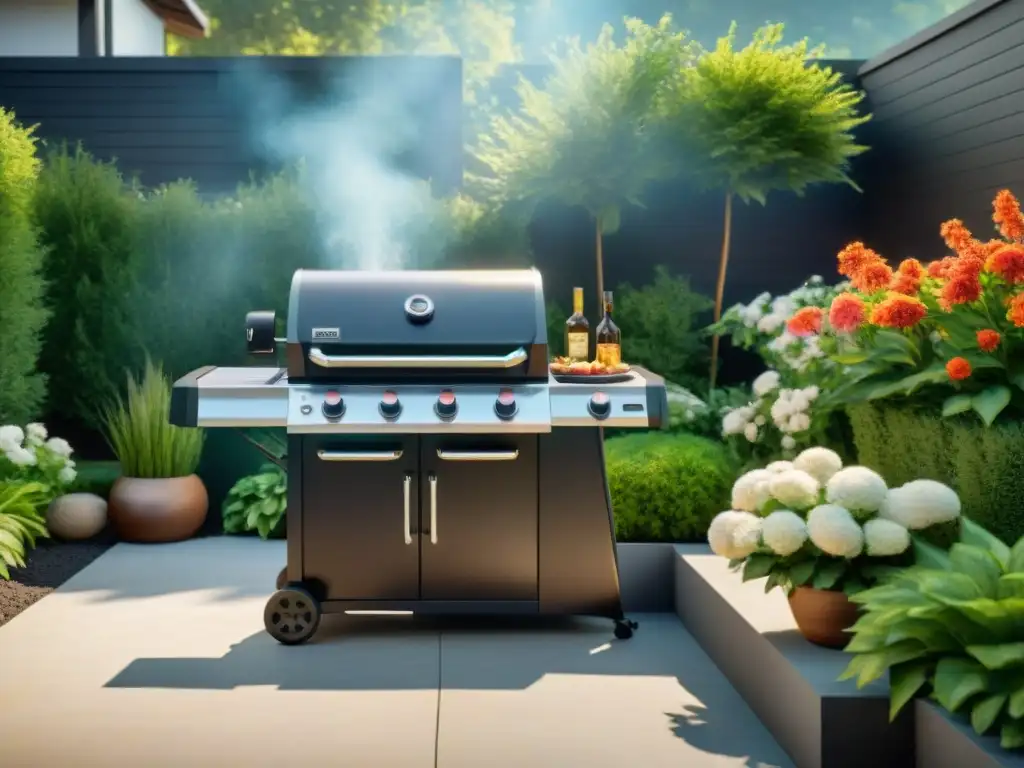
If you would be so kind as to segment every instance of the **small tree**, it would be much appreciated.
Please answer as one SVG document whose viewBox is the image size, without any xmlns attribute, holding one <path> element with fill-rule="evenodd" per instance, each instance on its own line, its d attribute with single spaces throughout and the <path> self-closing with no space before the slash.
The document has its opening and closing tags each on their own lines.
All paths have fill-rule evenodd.
<svg viewBox="0 0 1024 768">
<path fill-rule="evenodd" d="M 850 159 L 868 149 L 856 143 L 852 130 L 871 118 L 859 114 L 858 106 L 865 95 L 842 81 L 842 75 L 808 60 L 820 57 L 822 49 L 809 49 L 806 39 L 790 46 L 781 46 L 783 25 L 769 25 L 757 30 L 750 45 L 735 51 L 735 22 L 726 37 L 673 80 L 662 118 L 689 170 L 703 187 L 724 190 L 724 227 L 714 309 L 715 323 L 721 318 L 730 246 L 733 197 L 765 204 L 769 191 L 784 190 L 801 195 L 809 185 L 822 182 L 843 183 L 860 190 L 847 173 Z M 710 378 L 713 390 L 717 374 L 719 336 L 713 337 Z"/>
<path fill-rule="evenodd" d="M 685 33 L 673 31 L 669 15 L 653 27 L 635 19 L 626 20 L 626 37 L 622 45 L 615 44 L 612 26 L 605 25 L 596 42 L 583 48 L 577 39 L 568 41 L 563 55 L 552 58 L 553 72 L 540 88 L 523 78 L 516 89 L 521 103 L 515 114 L 494 118 L 489 135 L 480 136 L 476 154 L 489 174 L 481 183 L 501 204 L 517 208 L 528 216 L 541 201 L 554 199 L 569 206 L 585 208 L 594 222 L 598 301 L 604 289 L 603 258 L 603 237 L 619 229 L 621 209 L 624 204 L 640 205 L 641 193 L 650 181 L 666 174 L 667 164 L 652 149 L 650 132 L 645 129 L 663 84 L 693 56 L 693 47 L 685 42 Z"/>
</svg>

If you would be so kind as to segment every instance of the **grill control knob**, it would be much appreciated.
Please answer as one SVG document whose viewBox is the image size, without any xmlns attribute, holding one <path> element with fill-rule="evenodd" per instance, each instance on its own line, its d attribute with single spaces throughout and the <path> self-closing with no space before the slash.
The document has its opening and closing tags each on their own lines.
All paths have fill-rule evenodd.
<svg viewBox="0 0 1024 768">
<path fill-rule="evenodd" d="M 457 412 L 458 408 L 454 392 L 450 390 L 443 390 L 440 394 L 435 404 L 434 408 L 437 416 L 443 420 L 450 420 L 454 418 Z"/>
<path fill-rule="evenodd" d="M 402 411 L 402 405 L 396 393 L 392 391 L 387 391 L 383 393 L 379 406 L 379 411 L 383 418 L 390 420 L 397 419 Z"/>
<path fill-rule="evenodd" d="M 324 417 L 330 420 L 336 420 L 341 418 L 345 412 L 345 405 L 340 393 L 332 390 L 326 393 L 321 408 Z"/>
<path fill-rule="evenodd" d="M 518 409 L 513 390 L 508 389 L 504 389 L 499 392 L 494 408 L 495 412 L 499 419 L 504 420 L 511 420 L 517 413 Z"/>
<path fill-rule="evenodd" d="M 595 392 L 592 396 L 588 404 L 588 410 L 591 415 L 598 420 L 602 420 L 608 417 L 611 411 L 611 402 L 609 396 L 602 392 Z"/>
</svg>

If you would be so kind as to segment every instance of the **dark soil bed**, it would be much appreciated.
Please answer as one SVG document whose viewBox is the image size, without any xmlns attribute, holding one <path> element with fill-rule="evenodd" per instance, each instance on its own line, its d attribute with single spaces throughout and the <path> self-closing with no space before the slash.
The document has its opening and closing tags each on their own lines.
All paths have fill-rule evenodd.
<svg viewBox="0 0 1024 768">
<path fill-rule="evenodd" d="M 0 627 L 4 624 L 75 575 L 111 547 L 116 541 L 113 531 L 108 529 L 95 538 L 80 542 L 65 542 L 50 540 L 41 540 L 36 548 L 30 554 L 24 569 L 11 569 L 11 581 L 0 580 Z"/>
</svg>

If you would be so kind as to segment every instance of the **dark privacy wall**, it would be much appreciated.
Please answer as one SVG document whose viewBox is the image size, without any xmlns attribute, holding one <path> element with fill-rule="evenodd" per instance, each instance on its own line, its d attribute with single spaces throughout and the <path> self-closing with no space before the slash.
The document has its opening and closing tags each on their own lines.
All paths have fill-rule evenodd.
<svg viewBox="0 0 1024 768">
<path fill-rule="evenodd" d="M 870 133 L 875 146 L 865 175 L 866 235 L 874 246 L 892 259 L 908 256 L 930 259 L 946 255 L 938 230 L 943 219 L 959 218 L 986 240 L 992 231 L 991 200 L 997 190 L 1008 187 L 1024 198 L 1024 0 L 980 0 L 860 68 L 861 83 L 867 91 L 874 116 Z"/>
<path fill-rule="evenodd" d="M 462 174 L 461 127 L 462 82 L 461 61 L 454 57 L 409 58 L 405 57 L 311 58 L 264 57 L 231 59 L 129 58 L 0 58 L 0 106 L 14 110 L 20 122 L 39 125 L 38 135 L 51 143 L 81 141 L 90 152 L 106 160 L 116 157 L 123 172 L 138 175 L 143 184 L 153 186 L 189 177 L 206 193 L 231 191 L 238 183 L 275 166 L 274 158 L 253 126 L 275 120 L 265 111 L 299 109 L 320 103 L 342 103 L 356 88 L 375 87 L 403 102 L 402 116 L 415 123 L 416 147 L 394 159 L 398 165 L 448 191 L 460 186 Z M 416 88 L 402 86 L 415 72 Z"/>
</svg>

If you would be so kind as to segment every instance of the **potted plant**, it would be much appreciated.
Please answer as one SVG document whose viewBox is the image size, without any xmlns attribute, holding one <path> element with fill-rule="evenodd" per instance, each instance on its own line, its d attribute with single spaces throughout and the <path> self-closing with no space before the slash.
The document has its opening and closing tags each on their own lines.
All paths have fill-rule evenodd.
<svg viewBox="0 0 1024 768">
<path fill-rule="evenodd" d="M 915 540 L 918 563 L 881 584 L 852 597 L 864 613 L 852 629 L 853 636 L 845 650 L 855 654 L 841 679 L 857 678 L 859 688 L 889 673 L 892 719 L 918 693 L 930 692 L 931 698 L 948 711 L 967 715 L 976 734 L 998 733 L 1003 749 L 1024 750 L 1024 536 L 1011 547 L 967 518 L 962 521 L 960 540 L 947 552 Z"/>
<path fill-rule="evenodd" d="M 843 466 L 840 456 L 828 448 L 814 447 L 801 452 L 792 462 L 778 461 L 740 476 L 732 490 L 732 509 L 718 514 L 709 526 L 708 540 L 714 553 L 729 558 L 733 569 L 741 569 L 744 581 L 767 577 L 766 592 L 778 586 L 785 590 L 799 631 L 812 643 L 840 649 L 850 640 L 847 631 L 857 620 L 857 606 L 848 599 L 897 569 L 913 562 L 910 533 L 959 520 L 960 500 L 950 488 L 932 480 L 917 480 L 891 490 L 877 473 L 864 466 Z"/>
<path fill-rule="evenodd" d="M 282 538 L 286 535 L 287 475 L 283 467 L 276 463 L 267 463 L 255 474 L 241 478 L 228 492 L 222 508 L 223 529 L 226 534 L 241 534 L 255 532 L 264 540 L 271 538 Z M 286 566 L 277 576 L 277 588 L 281 589 L 286 582 Z"/>
<path fill-rule="evenodd" d="M 105 410 L 103 417 L 106 437 L 122 468 L 122 474 L 112 486 L 109 498 L 109 516 L 121 540 L 136 542 L 168 542 L 187 539 L 197 532 L 205 520 L 208 509 L 208 496 L 204 484 L 195 473 L 203 449 L 204 433 L 199 429 L 177 427 L 168 422 L 171 386 L 160 367 L 147 360 L 141 382 L 129 373 L 126 396 Z"/>
</svg>

